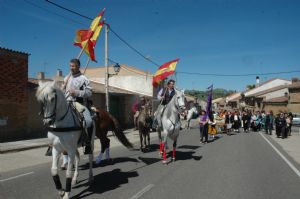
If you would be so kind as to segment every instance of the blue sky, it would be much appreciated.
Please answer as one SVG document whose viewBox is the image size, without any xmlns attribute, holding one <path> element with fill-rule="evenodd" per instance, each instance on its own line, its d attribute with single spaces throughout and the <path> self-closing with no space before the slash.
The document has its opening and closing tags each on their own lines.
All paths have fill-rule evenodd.
<svg viewBox="0 0 300 199">
<path fill-rule="evenodd" d="M 199 73 L 239 74 L 250 73 L 262 73 L 284 71 L 300 70 L 300 1 L 234 0 L 97 0 L 52 0 L 55 2 L 93 18 L 97 15 L 102 8 L 107 7 L 105 17 L 112 28 L 131 44 L 159 64 L 169 61 L 176 58 L 181 58 L 176 70 Z M 34 77 L 38 71 L 43 71 L 46 67 L 46 76 L 53 76 L 57 68 L 62 69 L 65 75 L 68 71 L 68 63 L 71 57 L 76 57 L 80 50 L 78 47 L 72 46 L 76 30 L 90 27 L 90 21 L 64 11 L 42 0 L 0 0 L 1 25 L 0 38 L 0 46 L 30 53 L 29 64 L 29 76 Z M 215 87 L 219 87 L 236 90 L 243 90 L 247 84 L 255 83 L 255 76 L 245 77 L 220 77 L 187 75 L 178 73 L 176 77 L 179 87 L 187 89 L 204 89 L 213 82 Z M 157 67 L 140 57 L 121 42 L 111 33 L 109 43 L 110 58 L 118 62 L 138 67 L 154 73 Z M 91 67 L 104 66 L 104 34 L 101 34 L 95 51 L 98 63 L 90 63 Z M 289 78 L 294 77 L 299 77 L 300 73 L 261 76 L 262 81 L 275 77 Z M 84 56 L 81 60 L 84 65 L 86 57 Z M 33 2 L 37 7 L 27 2 Z"/>
</svg>

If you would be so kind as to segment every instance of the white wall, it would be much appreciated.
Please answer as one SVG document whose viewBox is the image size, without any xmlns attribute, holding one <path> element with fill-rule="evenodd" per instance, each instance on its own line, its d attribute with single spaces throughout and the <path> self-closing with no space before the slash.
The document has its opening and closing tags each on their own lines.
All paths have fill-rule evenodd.
<svg viewBox="0 0 300 199">
<path fill-rule="evenodd" d="M 287 85 L 291 84 L 291 81 L 287 80 L 280 79 L 276 79 L 274 80 L 269 82 L 263 85 L 256 88 L 250 90 L 244 93 L 246 97 L 253 94 L 269 89 L 279 86 L 283 85 Z"/>
<path fill-rule="evenodd" d="M 148 76 L 117 76 L 117 75 L 109 78 L 109 85 L 113 87 L 123 89 L 132 92 L 137 93 L 141 95 L 150 96 L 151 96 L 152 98 L 153 94 L 152 77 Z M 105 79 L 103 78 L 89 78 L 93 81 L 100 83 L 105 84 Z"/>
<path fill-rule="evenodd" d="M 267 101 L 268 100 L 274 98 L 281 97 L 285 96 L 285 93 L 288 93 L 288 88 L 283 88 L 285 89 L 282 89 L 268 93 L 258 96 L 261 97 L 265 97 Z"/>
</svg>

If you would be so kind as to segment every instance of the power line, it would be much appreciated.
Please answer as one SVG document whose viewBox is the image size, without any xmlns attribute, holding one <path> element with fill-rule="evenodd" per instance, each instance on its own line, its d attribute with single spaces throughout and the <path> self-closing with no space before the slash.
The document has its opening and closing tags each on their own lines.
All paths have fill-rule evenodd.
<svg viewBox="0 0 300 199">
<path fill-rule="evenodd" d="M 216 76 L 227 77 L 225 76 L 230 77 L 234 77 L 251 76 L 257 76 L 268 75 L 285 74 L 296 73 L 300 73 L 300 70 L 295 70 L 293 71 L 286 71 L 278 72 L 262 73 L 258 73 L 242 74 L 222 74 L 208 73 L 204 73 L 188 72 L 178 71 L 177 73 L 189 75 L 193 75 L 206 76 Z"/>
<path fill-rule="evenodd" d="M 92 20 L 94 20 L 92 18 L 88 17 L 77 12 L 69 9 L 58 4 L 48 0 L 45 1 L 47 2 L 54 5 L 55 6 L 65 10 L 72 13 L 80 16 L 87 19 Z"/>
<path fill-rule="evenodd" d="M 60 17 L 68 20 L 73 22 L 74 23 L 80 24 L 82 25 L 86 25 L 84 24 L 83 23 L 69 18 L 63 15 L 61 15 L 57 13 L 47 9 L 36 4 L 32 2 L 27 0 L 23 0 L 24 2 L 32 6 L 40 9 L 52 14 L 56 15 Z"/>
<path fill-rule="evenodd" d="M 191 75 L 206 76 L 210 76 L 229 77 L 234 77 L 253 76 L 271 75 L 282 74 L 287 74 L 296 73 L 300 72 L 300 70 L 297 70 L 293 71 L 273 72 L 268 73 L 264 73 L 236 74 L 226 74 L 206 73 L 200 73 L 192 72 L 178 71 L 175 73 L 180 74 Z M 146 60 L 150 62 L 156 66 L 161 66 L 144 55 L 130 44 L 118 34 L 108 25 L 109 28 L 114 35 L 121 41 L 131 49 Z M 93 20 L 93 19 L 80 13 L 73 10 L 67 8 L 51 1 L 47 0 L 44 0 L 47 2 L 55 6 L 67 11 L 84 18 L 89 20 Z M 110 59 L 111 62 L 118 63 L 116 62 L 115 62 Z M 23 0 L 25 1 L 27 0 Z"/>
</svg>

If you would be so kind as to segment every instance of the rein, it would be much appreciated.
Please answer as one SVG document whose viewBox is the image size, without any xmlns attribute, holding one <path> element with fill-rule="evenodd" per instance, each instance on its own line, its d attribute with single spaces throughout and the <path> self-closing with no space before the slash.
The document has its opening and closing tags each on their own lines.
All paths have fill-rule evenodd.
<svg viewBox="0 0 300 199">
<path fill-rule="evenodd" d="M 55 90 L 55 104 L 51 115 L 47 116 L 44 115 L 43 118 L 44 119 L 53 119 L 53 123 L 55 122 L 59 122 L 65 119 L 69 111 L 70 111 L 71 103 L 68 103 L 66 112 L 58 119 L 56 119 L 57 112 L 56 114 L 57 106 L 57 94 Z M 65 132 L 69 131 L 82 130 L 82 126 L 80 124 L 79 126 L 67 127 L 61 127 L 63 128 L 57 127 L 52 127 L 48 126 L 47 128 L 49 131 L 60 132 Z M 44 114 L 45 105 L 47 103 L 43 102 L 41 106 L 42 111 L 38 114 Z M 76 122 L 73 114 L 72 114 L 74 122 L 74 125 L 76 125 Z"/>
</svg>

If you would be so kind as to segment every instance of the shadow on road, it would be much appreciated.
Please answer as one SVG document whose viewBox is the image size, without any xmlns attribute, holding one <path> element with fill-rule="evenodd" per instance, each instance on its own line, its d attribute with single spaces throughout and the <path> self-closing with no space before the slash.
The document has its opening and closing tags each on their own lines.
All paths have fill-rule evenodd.
<svg viewBox="0 0 300 199">
<path fill-rule="evenodd" d="M 177 147 L 180 149 L 188 149 L 195 150 L 201 147 L 202 146 L 188 145 L 184 145 Z"/>
<path fill-rule="evenodd" d="M 102 162 L 101 163 L 97 165 L 98 164 L 93 163 L 93 168 L 103 167 L 120 163 L 129 162 L 137 162 L 135 163 L 139 162 L 136 158 L 124 157 L 119 157 L 117 158 L 110 159 L 108 160 L 109 159 L 102 160 Z M 87 162 L 88 163 L 79 166 L 79 169 L 82 170 L 88 170 L 89 168 L 89 163 Z"/>
<path fill-rule="evenodd" d="M 82 191 L 78 194 L 72 197 L 70 197 L 74 199 L 83 198 L 89 196 L 93 194 L 100 194 L 118 188 L 123 184 L 127 184 L 129 178 L 137 177 L 139 176 L 137 172 L 136 171 L 124 172 L 123 172 L 119 169 L 114 169 L 114 170 L 107 172 L 102 173 L 95 176 L 94 177 L 94 182 L 90 187 L 88 182 L 73 187 L 73 189 L 79 188 L 82 187 L 87 187 L 86 189 Z"/>
<path fill-rule="evenodd" d="M 176 151 L 176 160 L 188 160 L 193 159 L 197 161 L 201 160 L 202 158 L 202 156 L 196 156 L 192 155 L 196 152 L 192 151 L 188 151 L 186 152 L 180 151 Z M 169 156 L 171 156 L 171 152 L 169 152 Z"/>
</svg>

